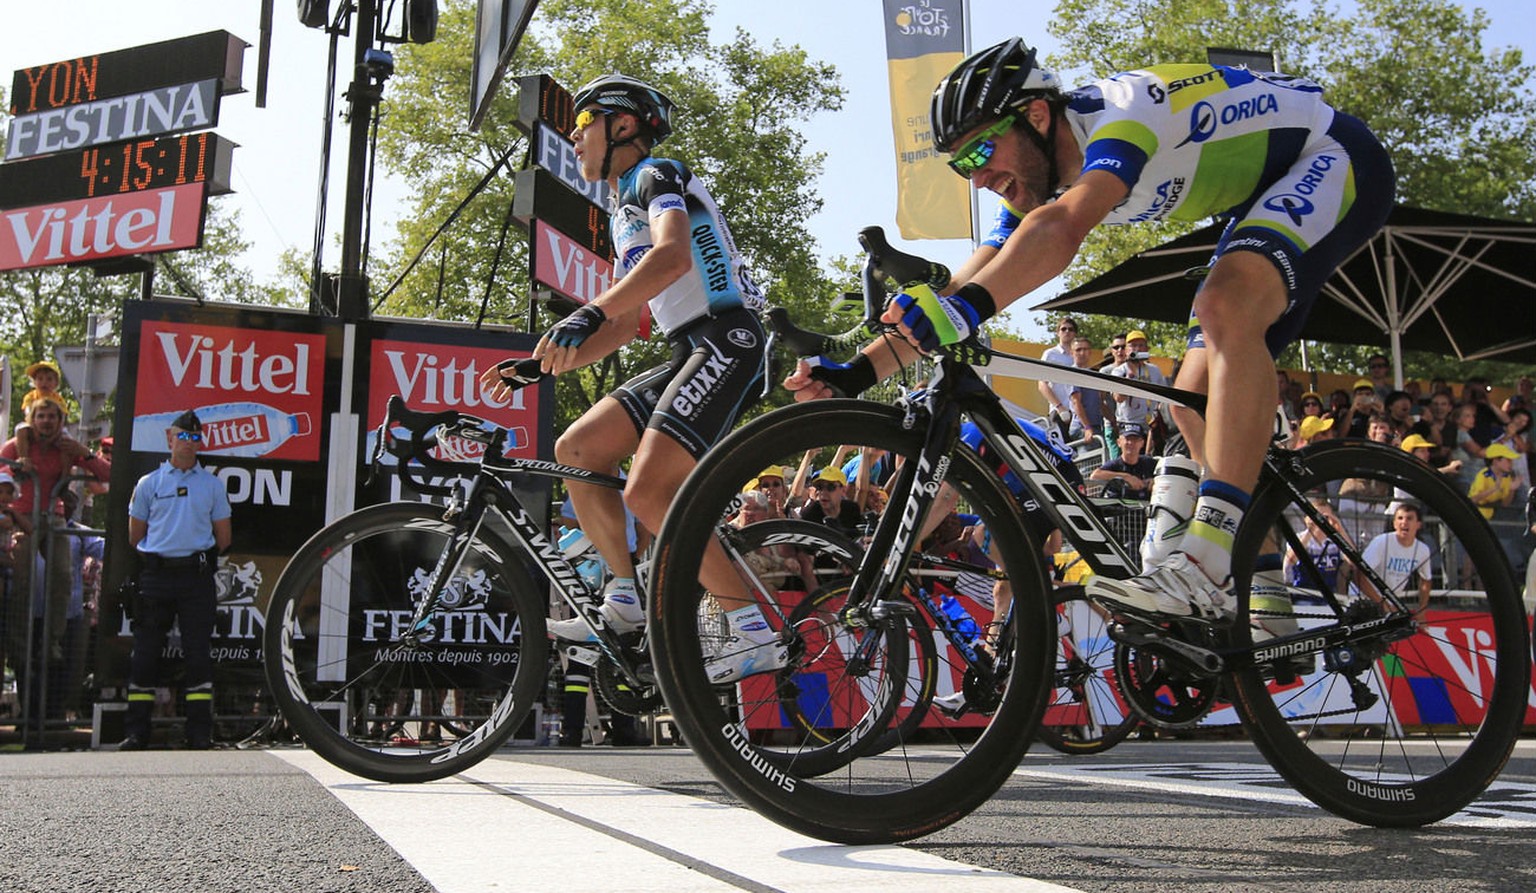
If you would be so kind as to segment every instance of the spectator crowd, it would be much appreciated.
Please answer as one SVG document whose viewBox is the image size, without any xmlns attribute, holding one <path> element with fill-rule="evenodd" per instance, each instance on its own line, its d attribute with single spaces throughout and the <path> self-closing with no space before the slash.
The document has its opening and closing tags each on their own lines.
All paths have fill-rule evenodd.
<svg viewBox="0 0 1536 893">
<path fill-rule="evenodd" d="M 50 361 L 39 361 L 25 369 L 31 385 L 22 401 L 22 420 L 0 448 L 0 616 L 0 661 L 15 684 L 2 709 L 19 718 L 23 705 L 34 732 L 47 720 L 76 720 L 89 706 L 83 689 L 95 621 L 103 547 L 101 538 L 84 534 L 79 514 L 90 496 L 104 492 L 110 473 L 110 439 L 97 452 L 68 434 L 70 405 L 60 393 L 60 369 Z"/>
</svg>

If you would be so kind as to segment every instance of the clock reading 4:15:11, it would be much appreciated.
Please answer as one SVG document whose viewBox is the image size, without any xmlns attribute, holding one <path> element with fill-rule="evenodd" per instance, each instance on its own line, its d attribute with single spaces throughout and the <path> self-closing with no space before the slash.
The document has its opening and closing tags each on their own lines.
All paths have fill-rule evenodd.
<svg viewBox="0 0 1536 893">
<path fill-rule="evenodd" d="M 215 135 L 204 132 L 152 140 L 137 141 L 85 150 L 81 155 L 80 176 L 84 182 L 86 198 L 101 194 L 125 193 L 206 181 L 218 167 L 211 155 L 222 141 Z"/>
</svg>

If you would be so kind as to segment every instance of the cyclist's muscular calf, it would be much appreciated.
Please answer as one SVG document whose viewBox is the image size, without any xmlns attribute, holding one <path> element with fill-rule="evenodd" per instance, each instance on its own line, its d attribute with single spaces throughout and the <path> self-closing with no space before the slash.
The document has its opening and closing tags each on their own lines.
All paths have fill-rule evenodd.
<svg viewBox="0 0 1536 893">
<path fill-rule="evenodd" d="M 1273 362 L 1265 342 L 1265 332 L 1286 307 L 1285 286 L 1276 268 L 1264 255 L 1239 250 L 1220 257 L 1195 302 L 1195 311 L 1205 335 L 1204 362 L 1209 399 L 1205 429 L 1220 434 L 1198 444 L 1208 476 L 1250 492 L 1257 481 L 1274 416 L 1272 401 L 1257 398 L 1273 390 L 1275 377 Z M 1193 453 L 1196 442 L 1187 435 Z"/>
</svg>

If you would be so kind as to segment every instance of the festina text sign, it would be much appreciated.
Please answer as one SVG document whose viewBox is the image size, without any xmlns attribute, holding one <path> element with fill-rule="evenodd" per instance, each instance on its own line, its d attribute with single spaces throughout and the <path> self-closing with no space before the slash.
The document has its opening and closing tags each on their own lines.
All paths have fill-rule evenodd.
<svg viewBox="0 0 1536 893">
<path fill-rule="evenodd" d="M 199 82 L 161 88 L 17 116 L 9 122 L 5 159 L 9 161 L 100 145 L 105 143 L 173 134 L 216 126 L 219 107 L 218 80 L 208 79 Z"/>
<path fill-rule="evenodd" d="M 585 303 L 597 297 L 611 285 L 613 276 L 612 264 L 605 258 L 601 258 L 541 220 L 535 220 L 532 229 L 532 246 L 534 257 L 534 276 L 537 281 L 574 300 Z"/>
<path fill-rule="evenodd" d="M 206 199 L 204 183 L 193 183 L 182 186 L 0 211 L 0 271 L 95 261 L 116 257 L 198 247 L 201 243 Z"/>
<path fill-rule="evenodd" d="M 15 70 L 10 95 L 12 115 L 23 116 L 49 109 L 57 109 L 111 97 L 142 93 L 161 87 L 218 78 L 223 93 L 240 92 L 245 41 L 224 31 L 215 31 L 112 52 L 89 55 Z"/>
<path fill-rule="evenodd" d="M 571 142 L 549 125 L 541 122 L 534 127 L 535 164 L 551 172 L 562 182 L 588 201 L 604 211 L 608 209 L 611 189 L 607 181 L 588 182 L 581 177 L 579 162 L 574 152 Z"/>
</svg>

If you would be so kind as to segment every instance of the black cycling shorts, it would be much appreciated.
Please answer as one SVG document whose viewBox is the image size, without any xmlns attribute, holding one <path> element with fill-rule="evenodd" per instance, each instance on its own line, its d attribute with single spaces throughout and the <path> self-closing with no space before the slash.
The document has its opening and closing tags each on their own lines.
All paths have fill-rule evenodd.
<svg viewBox="0 0 1536 893">
<path fill-rule="evenodd" d="M 744 410 L 760 399 L 765 371 L 765 336 L 757 315 L 741 307 L 688 324 L 669 336 L 674 352 L 669 362 L 639 374 L 615 390 L 611 395 L 624 407 L 640 434 L 647 428 L 662 431 L 682 445 L 697 460 L 729 431 Z"/>
</svg>

